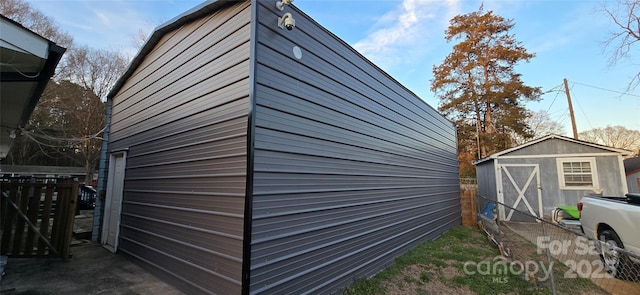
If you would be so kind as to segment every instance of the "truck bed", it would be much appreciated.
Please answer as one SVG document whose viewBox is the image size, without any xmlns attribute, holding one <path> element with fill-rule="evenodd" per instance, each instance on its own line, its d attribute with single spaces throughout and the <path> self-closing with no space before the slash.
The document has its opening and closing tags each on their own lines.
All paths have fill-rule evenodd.
<svg viewBox="0 0 640 295">
<path fill-rule="evenodd" d="M 626 197 L 612 196 L 595 196 L 591 195 L 585 197 L 607 200 L 631 205 L 640 206 L 640 194 L 633 193 L 629 193 L 624 196 Z"/>
</svg>

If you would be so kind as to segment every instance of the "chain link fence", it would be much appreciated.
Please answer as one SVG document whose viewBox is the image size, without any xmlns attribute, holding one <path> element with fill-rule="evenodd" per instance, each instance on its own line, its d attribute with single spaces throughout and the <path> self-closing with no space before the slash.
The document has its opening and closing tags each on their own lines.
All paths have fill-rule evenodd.
<svg viewBox="0 0 640 295">
<path fill-rule="evenodd" d="M 493 274 L 500 273 L 520 274 L 533 284 L 554 294 L 640 294 L 640 256 L 615 246 L 613 234 L 605 231 L 600 234 L 600 240 L 589 238 L 582 233 L 579 221 L 560 223 L 554 222 L 551 217 L 540 218 L 507 205 L 478 195 L 478 223 L 500 250 L 501 256 L 488 265 Z M 501 211 L 505 216 L 497 217 Z"/>
</svg>

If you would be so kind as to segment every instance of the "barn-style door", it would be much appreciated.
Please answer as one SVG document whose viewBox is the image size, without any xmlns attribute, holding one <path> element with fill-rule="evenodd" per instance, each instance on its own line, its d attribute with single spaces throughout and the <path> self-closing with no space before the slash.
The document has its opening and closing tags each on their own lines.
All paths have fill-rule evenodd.
<svg viewBox="0 0 640 295">
<path fill-rule="evenodd" d="M 504 164 L 499 166 L 498 189 L 498 201 L 499 201 L 509 206 L 541 218 L 543 217 L 543 211 L 539 167 L 537 164 Z M 533 221 L 534 219 L 509 208 L 505 208 L 499 205 L 500 218 L 507 221 Z"/>
</svg>

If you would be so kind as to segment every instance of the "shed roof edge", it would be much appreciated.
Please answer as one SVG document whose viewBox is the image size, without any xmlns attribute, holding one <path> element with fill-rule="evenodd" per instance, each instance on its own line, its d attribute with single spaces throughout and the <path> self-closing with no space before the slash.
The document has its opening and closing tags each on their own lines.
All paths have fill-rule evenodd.
<svg viewBox="0 0 640 295">
<path fill-rule="evenodd" d="M 554 134 L 550 134 L 545 136 L 532 140 L 521 145 L 498 152 L 491 155 L 482 159 L 472 162 L 473 165 L 477 165 L 492 159 L 500 158 L 500 156 L 504 155 L 523 148 L 533 145 L 546 140 L 553 139 L 558 139 L 566 141 L 593 147 L 611 151 L 611 152 L 621 154 L 619 155 L 625 156 L 630 155 L 631 151 L 623 149 L 615 148 L 594 143 L 582 140 L 570 138 L 562 135 Z"/>
</svg>

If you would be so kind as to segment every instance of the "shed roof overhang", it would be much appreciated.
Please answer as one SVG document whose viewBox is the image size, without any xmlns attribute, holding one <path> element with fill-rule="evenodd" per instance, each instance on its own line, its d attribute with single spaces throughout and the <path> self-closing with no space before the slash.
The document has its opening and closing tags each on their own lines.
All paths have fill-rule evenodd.
<svg viewBox="0 0 640 295">
<path fill-rule="evenodd" d="M 26 124 L 49 80 L 54 73 L 56 67 L 66 49 L 57 45 L 24 27 L 18 23 L 0 15 L 0 29 L 2 33 L 0 37 L 0 143 L 0 158 L 6 157 L 18 129 Z"/>
<path fill-rule="evenodd" d="M 544 136 L 525 143 L 521 145 L 495 153 L 489 156 L 479 160 L 471 162 L 476 165 L 486 162 L 490 160 L 497 159 L 504 155 L 508 154 L 512 152 L 538 143 L 547 140 L 554 139 L 558 139 L 579 144 L 593 147 L 601 149 L 625 156 L 631 155 L 632 152 L 624 149 L 615 148 L 594 143 L 564 136 L 556 134 L 551 134 Z"/>
</svg>

